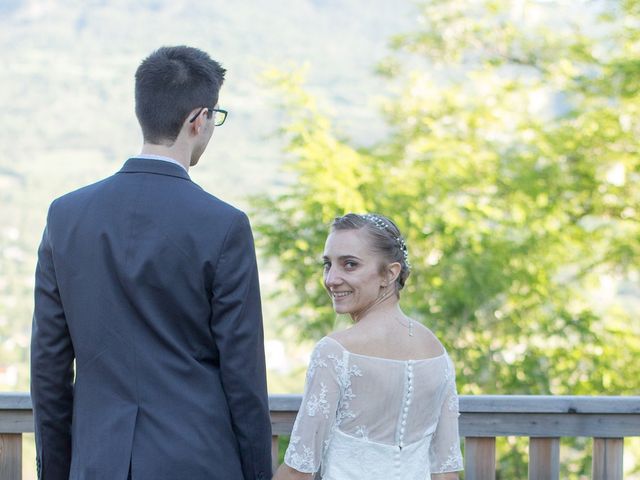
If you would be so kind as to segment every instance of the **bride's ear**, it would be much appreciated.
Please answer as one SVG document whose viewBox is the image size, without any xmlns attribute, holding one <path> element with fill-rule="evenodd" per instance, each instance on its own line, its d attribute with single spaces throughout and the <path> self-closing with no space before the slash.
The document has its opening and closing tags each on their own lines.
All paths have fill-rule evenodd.
<svg viewBox="0 0 640 480">
<path fill-rule="evenodd" d="M 384 273 L 384 277 L 386 282 L 385 286 L 391 285 L 395 282 L 399 275 L 401 271 L 401 264 L 398 262 L 394 262 L 389 264 L 388 264 L 386 268 Z"/>
</svg>

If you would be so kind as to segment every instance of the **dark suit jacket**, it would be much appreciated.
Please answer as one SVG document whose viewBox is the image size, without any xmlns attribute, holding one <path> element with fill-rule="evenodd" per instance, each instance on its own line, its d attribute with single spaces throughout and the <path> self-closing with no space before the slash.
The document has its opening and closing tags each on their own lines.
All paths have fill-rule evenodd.
<svg viewBox="0 0 640 480">
<path fill-rule="evenodd" d="M 39 252 L 36 279 L 31 358 L 31 390 L 34 410 L 38 466 L 41 480 L 125 480 L 130 467 L 134 480 L 248 480 L 271 478 L 270 446 L 271 436 L 265 373 L 263 333 L 258 278 L 252 234 L 246 215 L 199 188 L 180 166 L 157 160 L 131 158 L 116 175 L 59 198 L 52 203 Z"/>
</svg>

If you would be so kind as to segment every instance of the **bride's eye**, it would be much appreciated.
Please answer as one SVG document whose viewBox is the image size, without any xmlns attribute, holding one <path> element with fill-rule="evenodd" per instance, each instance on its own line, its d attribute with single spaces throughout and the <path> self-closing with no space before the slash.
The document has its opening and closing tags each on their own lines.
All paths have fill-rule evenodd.
<svg viewBox="0 0 640 480">
<path fill-rule="evenodd" d="M 346 262 L 345 263 L 345 268 L 349 270 L 351 270 L 355 269 L 358 265 L 358 263 L 354 261 L 348 261 Z"/>
</svg>

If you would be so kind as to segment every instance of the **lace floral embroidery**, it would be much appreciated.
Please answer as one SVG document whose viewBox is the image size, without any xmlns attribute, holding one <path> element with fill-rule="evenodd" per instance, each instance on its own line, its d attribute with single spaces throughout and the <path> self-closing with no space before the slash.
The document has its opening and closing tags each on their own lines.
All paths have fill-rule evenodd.
<svg viewBox="0 0 640 480">
<path fill-rule="evenodd" d="M 447 384 L 455 377 L 455 370 L 449 358 L 447 358 L 447 365 L 445 369 L 444 378 L 444 383 Z"/>
<path fill-rule="evenodd" d="M 311 417 L 315 416 L 318 411 L 323 415 L 325 419 L 329 419 L 330 407 L 329 403 L 327 399 L 327 394 L 328 390 L 326 385 L 322 381 L 320 384 L 321 387 L 319 395 L 311 394 L 307 402 L 307 415 L 311 416 Z"/>
<path fill-rule="evenodd" d="M 286 452 L 285 457 L 286 463 L 297 470 L 302 472 L 311 473 L 317 470 L 316 464 L 318 460 L 312 445 L 300 444 L 301 436 L 297 435 L 299 417 L 295 422 L 289 445 Z M 319 382 L 319 390 L 308 392 L 303 407 L 306 411 L 307 416 L 314 417 L 321 414 L 328 421 L 331 413 L 331 406 L 327 397 L 329 389 L 324 382 Z M 307 386 L 313 385 L 313 380 L 319 368 L 326 368 L 329 366 L 324 353 L 324 345 L 321 341 L 311 356 L 307 372 Z M 330 439 L 325 439 L 323 447 L 324 451 L 327 447 Z"/>
<path fill-rule="evenodd" d="M 363 439 L 368 440 L 368 430 L 366 426 L 362 425 L 361 425 L 356 428 L 355 432 L 356 436 L 357 436 Z"/>
<path fill-rule="evenodd" d="M 456 392 L 455 377 L 455 370 L 450 360 L 448 360 L 446 370 L 445 368 L 444 382 L 446 386 L 448 398 L 447 399 L 447 410 L 452 413 L 457 413 L 459 416 L 459 403 L 458 396 Z"/>
<path fill-rule="evenodd" d="M 304 444 L 302 447 L 302 452 L 297 452 L 297 445 L 301 437 L 292 435 L 286 453 L 287 464 L 299 471 L 304 472 L 311 472 L 315 471 L 314 460 L 314 454 L 312 450 Z"/>
<path fill-rule="evenodd" d="M 457 395 L 454 390 L 449 397 L 448 402 L 448 411 L 453 413 L 454 412 L 459 414 L 459 402 L 458 395 Z"/>
<path fill-rule="evenodd" d="M 307 382 L 314 376 L 315 372 L 318 367 L 327 367 L 327 364 L 325 360 L 321 355 L 320 348 L 318 348 L 313 352 L 307 371 Z"/>
<path fill-rule="evenodd" d="M 459 451 L 459 447 L 456 443 L 450 445 L 448 458 L 442 463 L 439 469 L 438 468 L 439 472 L 446 472 L 462 470 L 463 468 L 462 462 L 463 464 L 462 458 Z"/>
<path fill-rule="evenodd" d="M 332 354 L 327 357 L 333 361 L 337 377 L 343 391 L 341 399 L 338 407 L 336 419 L 336 425 L 340 425 L 346 419 L 351 418 L 355 418 L 355 414 L 350 409 L 350 402 L 355 396 L 351 387 L 351 376 L 362 376 L 362 373 L 358 366 L 354 365 L 347 367 L 346 355 L 341 359 Z"/>
</svg>

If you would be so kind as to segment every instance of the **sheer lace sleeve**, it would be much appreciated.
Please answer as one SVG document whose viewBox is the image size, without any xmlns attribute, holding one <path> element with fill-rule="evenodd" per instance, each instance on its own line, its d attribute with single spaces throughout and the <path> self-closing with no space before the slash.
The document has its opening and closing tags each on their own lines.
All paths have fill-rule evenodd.
<svg viewBox="0 0 640 480">
<path fill-rule="evenodd" d="M 319 470 L 322 457 L 330 439 L 330 435 L 334 425 L 341 392 L 337 368 L 337 363 L 343 354 L 336 350 L 335 343 L 323 338 L 315 347 L 311 357 L 307 372 L 305 387 L 302 403 L 292 430 L 291 439 L 284 458 L 285 463 L 291 467 L 303 473 L 314 473 Z"/>
<path fill-rule="evenodd" d="M 430 457 L 431 473 L 441 473 L 459 471 L 464 469 L 462 456 L 460 448 L 460 440 L 458 430 L 459 407 L 455 381 L 455 373 L 454 366 L 449 358 L 446 376 L 446 384 L 443 402 L 436 430 L 433 437 L 430 449 Z"/>
</svg>

